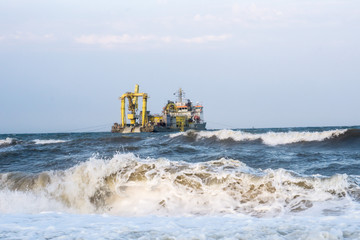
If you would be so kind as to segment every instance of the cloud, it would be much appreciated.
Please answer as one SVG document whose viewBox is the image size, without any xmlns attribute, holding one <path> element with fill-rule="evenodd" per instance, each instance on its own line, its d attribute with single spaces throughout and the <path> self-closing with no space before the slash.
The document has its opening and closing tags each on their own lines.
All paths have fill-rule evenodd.
<svg viewBox="0 0 360 240">
<path fill-rule="evenodd" d="M 20 41 L 27 42 L 39 42 L 55 40 L 55 38 L 53 34 L 37 34 L 29 32 L 17 32 L 15 33 L 9 34 L 1 36 L 0 35 L 0 40 Z"/>
<path fill-rule="evenodd" d="M 225 20 L 221 17 L 215 16 L 216 15 L 207 14 L 203 15 L 199 14 L 196 14 L 193 18 L 194 20 L 198 22 L 205 21 L 222 21 Z"/>
<path fill-rule="evenodd" d="M 152 43 L 156 44 L 163 43 L 161 44 L 167 43 L 165 44 L 176 43 L 194 43 L 198 44 L 210 42 L 215 42 L 224 41 L 230 38 L 232 36 L 227 34 L 219 35 L 209 35 L 186 38 L 170 36 L 143 35 L 135 35 L 123 34 L 121 35 L 84 35 L 75 38 L 75 42 L 82 44 L 91 45 L 99 45 L 105 47 L 112 47 L 120 45 L 127 45 L 145 43 Z"/>
<path fill-rule="evenodd" d="M 152 41 L 156 39 L 156 37 L 152 35 L 138 35 L 132 36 L 128 34 L 125 34 L 121 35 L 83 35 L 74 39 L 78 43 L 87 44 L 91 45 L 92 44 L 108 45 L 127 44 L 145 42 Z"/>
<path fill-rule="evenodd" d="M 240 25 L 243 27 L 253 27 L 257 25 L 267 26 L 272 25 L 284 19 L 283 11 L 279 10 L 279 9 L 260 6 L 254 4 L 236 3 L 231 6 L 229 11 L 227 15 L 201 14 L 195 14 L 192 20 L 197 23 L 207 24 L 209 26 L 214 26 L 215 23 L 217 27 L 218 26 L 225 26 Z"/>
<path fill-rule="evenodd" d="M 232 36 L 228 34 L 223 34 L 225 35 L 210 35 L 197 37 L 189 38 L 182 38 L 181 41 L 187 43 L 200 43 L 215 42 L 224 41 L 230 38 Z"/>
<path fill-rule="evenodd" d="M 157 4 L 164 5 L 162 4 L 166 4 L 169 2 L 166 0 L 157 0 Z"/>
<path fill-rule="evenodd" d="M 232 7 L 232 12 L 235 16 L 243 18 L 243 20 L 262 21 L 274 21 L 279 19 L 283 14 L 283 12 L 277 9 L 273 8 L 259 7 L 254 3 L 250 5 L 241 5 L 236 3 Z"/>
</svg>

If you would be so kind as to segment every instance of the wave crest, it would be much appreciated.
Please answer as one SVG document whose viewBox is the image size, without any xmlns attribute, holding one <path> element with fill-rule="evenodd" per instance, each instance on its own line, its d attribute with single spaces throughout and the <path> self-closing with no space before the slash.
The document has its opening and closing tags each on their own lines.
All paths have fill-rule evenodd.
<svg viewBox="0 0 360 240">
<path fill-rule="evenodd" d="M 348 131 L 347 129 L 341 130 L 338 129 L 334 130 L 325 131 L 317 132 L 299 132 L 295 131 L 285 132 L 280 132 L 254 133 L 250 133 L 242 131 L 227 130 L 209 131 L 190 131 L 172 134 L 170 134 L 170 137 L 173 138 L 181 136 L 187 136 L 191 137 L 195 136 L 197 140 L 206 138 L 210 138 L 214 137 L 220 140 L 224 140 L 231 139 L 235 141 L 250 141 L 261 140 L 264 144 L 272 146 L 303 142 L 322 141 L 336 137 L 341 135 Z"/>
<path fill-rule="evenodd" d="M 36 144 L 48 144 L 61 143 L 68 142 L 68 140 L 64 140 L 48 139 L 35 139 L 32 141 Z"/>
<path fill-rule="evenodd" d="M 116 154 L 112 159 L 106 160 L 95 156 L 87 161 L 64 171 L 46 172 L 36 175 L 25 175 L 21 173 L 10 173 L 0 174 L 0 212 L 19 211 L 53 211 L 66 209 L 71 212 L 90 213 L 108 213 L 118 215 L 133 216 L 153 214 L 158 215 L 184 215 L 231 214 L 236 213 L 257 216 L 274 216 L 282 213 L 303 211 L 313 207 L 318 204 L 322 205 L 327 202 L 350 201 L 349 192 L 359 192 L 358 186 L 351 185 L 347 175 L 335 175 L 329 178 L 317 177 L 302 177 L 283 169 L 274 170 L 270 169 L 263 171 L 250 168 L 240 161 L 224 159 L 202 163 L 195 163 L 175 162 L 164 159 L 141 159 L 131 154 Z M 41 207 L 35 204 L 32 210 L 29 206 L 31 199 L 37 199 Z M 16 201 L 14 195 L 21 196 Z"/>
<path fill-rule="evenodd" d="M 0 146 L 12 145 L 16 143 L 16 139 L 7 137 L 6 139 L 0 139 Z"/>
</svg>

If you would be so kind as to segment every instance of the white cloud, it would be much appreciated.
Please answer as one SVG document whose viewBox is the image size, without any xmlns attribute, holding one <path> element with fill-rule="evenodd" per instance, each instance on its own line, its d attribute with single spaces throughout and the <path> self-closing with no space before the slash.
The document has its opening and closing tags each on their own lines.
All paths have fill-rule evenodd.
<svg viewBox="0 0 360 240">
<path fill-rule="evenodd" d="M 235 20 L 241 18 L 242 18 L 242 21 L 246 20 L 257 21 L 273 21 L 279 19 L 279 17 L 283 15 L 282 11 L 279 10 L 274 8 L 260 7 L 254 3 L 250 5 L 246 5 L 234 4 L 232 7 L 232 12 L 234 16 L 236 16 Z"/>
<path fill-rule="evenodd" d="M 55 38 L 53 34 L 37 34 L 29 32 L 16 32 L 16 33 L 0 36 L 0 40 L 22 41 L 27 42 L 39 42 L 46 41 L 55 40 Z"/>
<path fill-rule="evenodd" d="M 202 15 L 200 14 L 196 14 L 193 19 L 196 21 L 200 22 L 203 21 L 223 21 L 223 18 L 213 15 L 209 14 Z"/>
<path fill-rule="evenodd" d="M 234 25 L 232 24 L 241 25 L 244 27 L 251 27 L 255 25 L 255 24 L 270 25 L 279 20 L 281 20 L 284 18 L 283 11 L 279 10 L 279 9 L 260 6 L 254 4 L 236 3 L 231 6 L 231 9 L 227 15 L 200 14 L 196 14 L 193 18 L 194 22 L 206 24 L 212 26 L 214 25 L 214 23 L 222 25 Z"/>
<path fill-rule="evenodd" d="M 223 35 L 209 35 L 196 37 L 190 38 L 182 38 L 181 41 L 187 43 L 200 43 L 215 42 L 224 41 L 230 38 L 231 36 L 232 35 L 225 34 Z"/>
<path fill-rule="evenodd" d="M 166 0 L 157 0 L 157 3 L 160 4 L 166 4 L 169 2 Z"/>
<path fill-rule="evenodd" d="M 172 37 L 168 36 L 164 37 L 162 37 L 160 38 L 162 42 L 169 43 L 171 43 L 174 39 Z"/>
<path fill-rule="evenodd" d="M 227 34 L 219 35 L 210 35 L 200 36 L 189 38 L 184 38 L 169 36 L 144 35 L 134 35 L 124 34 L 122 35 L 84 35 L 75 38 L 75 42 L 82 44 L 93 45 L 99 45 L 105 47 L 112 47 L 120 45 L 125 45 L 145 43 L 152 43 L 156 44 L 160 43 L 164 43 L 168 44 L 173 43 L 195 43 L 199 44 L 203 43 L 224 41 L 230 38 L 232 36 Z"/>
<path fill-rule="evenodd" d="M 98 44 L 108 46 L 119 44 L 127 44 L 143 42 L 152 41 L 156 39 L 156 37 L 152 35 L 138 35 L 132 36 L 128 34 L 125 34 L 121 35 L 102 35 L 104 36 L 98 35 L 83 35 L 79 37 L 75 38 L 75 41 L 79 43 L 86 44 Z"/>
</svg>

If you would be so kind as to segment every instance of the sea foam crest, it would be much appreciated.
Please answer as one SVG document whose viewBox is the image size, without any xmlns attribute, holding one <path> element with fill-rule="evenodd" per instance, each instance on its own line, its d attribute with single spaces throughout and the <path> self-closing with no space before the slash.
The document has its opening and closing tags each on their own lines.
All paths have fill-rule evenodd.
<svg viewBox="0 0 360 240">
<path fill-rule="evenodd" d="M 32 141 L 36 144 L 50 144 L 61 143 L 68 142 L 68 140 L 64 140 L 48 139 L 35 139 Z"/>
<path fill-rule="evenodd" d="M 171 138 L 182 136 L 195 135 L 197 140 L 198 139 L 215 137 L 221 140 L 231 139 L 235 141 L 248 141 L 261 140 L 265 144 L 272 146 L 294 143 L 301 142 L 321 141 L 335 137 L 345 133 L 348 129 L 341 129 L 343 130 L 336 129 L 336 130 L 309 132 L 310 131 L 304 132 L 293 131 L 285 132 L 278 132 L 256 133 L 250 133 L 242 131 L 227 130 L 209 131 L 199 131 L 201 132 L 189 131 L 180 133 L 170 134 Z"/>
<path fill-rule="evenodd" d="M 3 145 L 8 145 L 13 144 L 16 140 L 12 138 L 7 137 L 6 139 L 0 139 L 0 146 Z"/>
<path fill-rule="evenodd" d="M 352 202 L 348 192 L 351 187 L 351 192 L 359 192 L 358 186 L 350 186 L 348 175 L 335 175 L 331 177 L 302 177 L 283 169 L 254 170 L 237 160 L 223 159 L 201 163 L 191 163 L 170 161 L 166 159 L 142 159 L 130 154 L 116 154 L 110 159 L 101 159 L 95 156 L 86 161 L 64 171 L 45 172 L 31 176 L 17 172 L 0 174 L 0 212 L 11 212 L 64 211 L 79 213 L 106 213 L 125 216 L 162 215 L 203 215 L 226 214 L 244 214 L 254 216 L 274 216 L 288 213 L 305 211 L 315 207 L 323 209 L 330 204 L 343 206 Z M 36 200 L 38 204 L 31 204 Z M 28 205 L 24 204 L 29 201 Z"/>
</svg>

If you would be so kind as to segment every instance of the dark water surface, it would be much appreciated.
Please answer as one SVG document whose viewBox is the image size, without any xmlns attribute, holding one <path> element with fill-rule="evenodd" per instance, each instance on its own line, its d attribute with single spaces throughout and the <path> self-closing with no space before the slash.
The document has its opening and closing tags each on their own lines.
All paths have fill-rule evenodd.
<svg viewBox="0 0 360 240">
<path fill-rule="evenodd" d="M 141 158 L 163 158 L 174 161 L 183 161 L 191 163 L 204 162 L 224 158 L 238 160 L 253 168 L 265 169 L 270 168 L 275 169 L 282 168 L 304 174 L 318 174 L 328 176 L 338 173 L 352 175 L 360 174 L 360 129 L 353 127 L 340 127 L 328 128 L 303 128 L 224 130 L 196 132 L 189 132 L 177 134 L 163 133 L 144 133 L 126 134 L 102 133 L 64 133 L 0 135 L 1 142 L 0 147 L 0 172 L 22 171 L 34 173 L 51 170 L 63 170 L 73 166 L 78 163 L 86 161 L 95 154 L 103 158 L 110 158 L 117 153 L 132 153 Z M 265 138 L 273 138 L 273 142 L 266 142 Z"/>
</svg>

